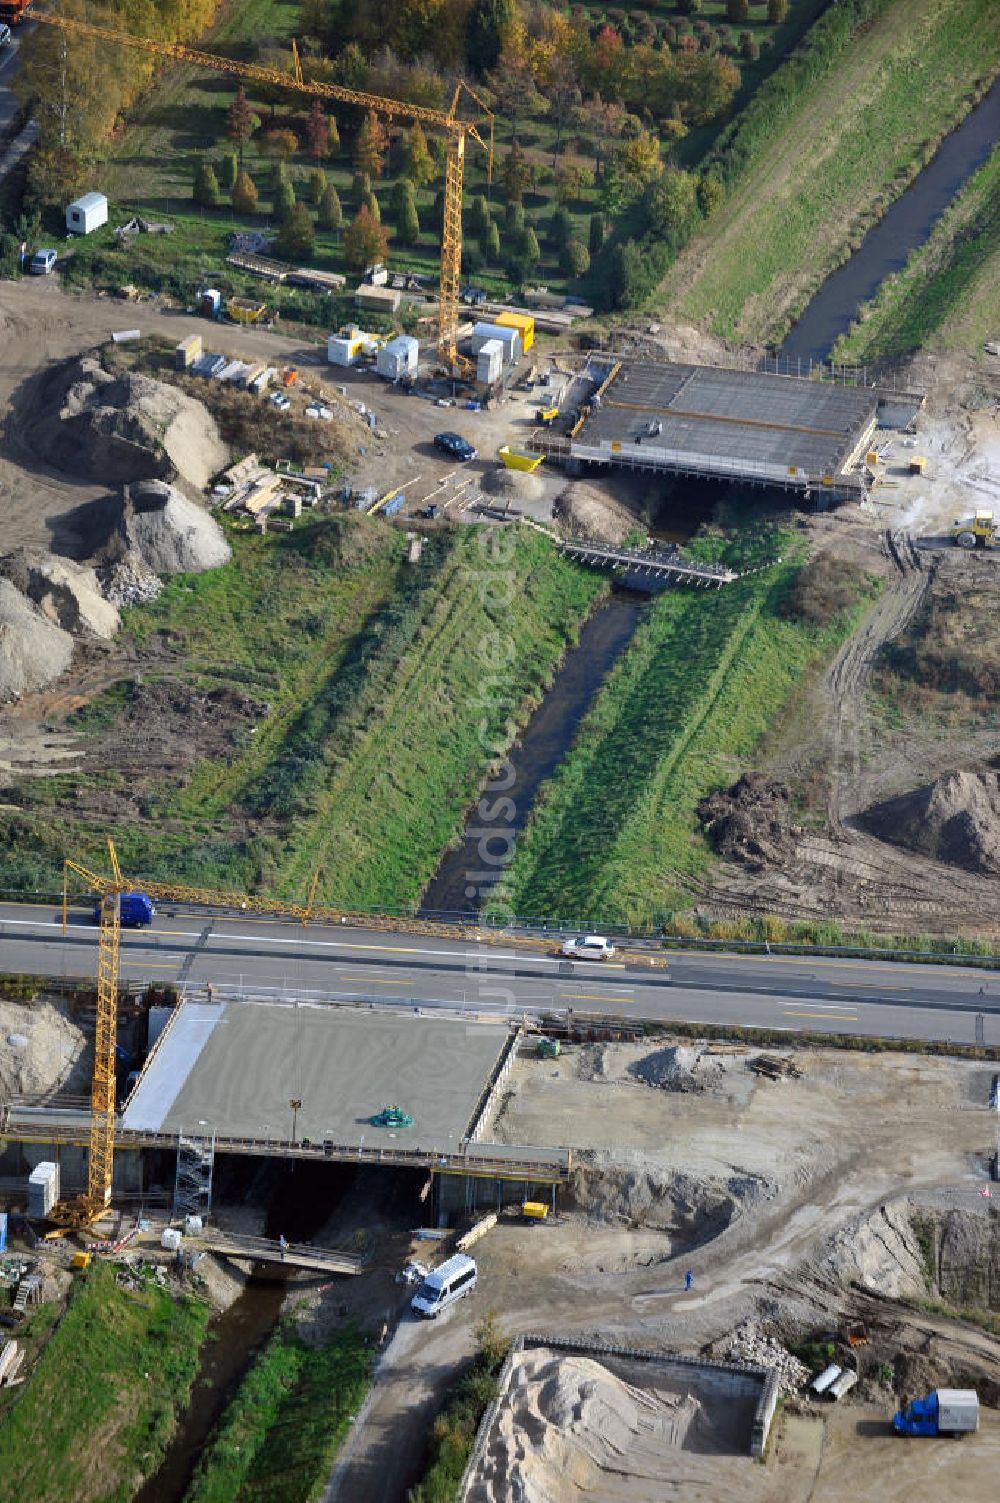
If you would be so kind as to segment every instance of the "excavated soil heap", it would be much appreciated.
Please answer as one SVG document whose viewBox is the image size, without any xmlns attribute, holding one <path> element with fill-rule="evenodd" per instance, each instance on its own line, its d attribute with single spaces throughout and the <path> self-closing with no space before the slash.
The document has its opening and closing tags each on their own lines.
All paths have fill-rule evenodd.
<svg viewBox="0 0 1000 1503">
<path fill-rule="evenodd" d="M 993 772 L 978 773 L 959 771 L 943 775 L 932 783 L 869 808 L 861 817 L 862 824 L 879 838 L 946 863 L 986 875 L 1000 875 L 1000 774 Z"/>
<path fill-rule="evenodd" d="M 0 578 L 0 703 L 11 703 L 27 693 L 41 689 L 58 677 L 70 666 L 74 643 L 69 633 L 45 618 L 36 606 L 21 593 L 9 579 Z"/>
<path fill-rule="evenodd" d="M 481 482 L 483 491 L 500 498 L 511 504 L 536 500 L 542 495 L 543 486 L 539 477 L 529 472 L 512 470 L 500 465 L 495 469 L 486 473 Z"/>
<path fill-rule="evenodd" d="M 106 498 L 99 506 L 93 522 L 92 542 L 95 560 L 101 566 L 128 564 L 141 565 L 155 575 L 204 571 L 225 564 L 231 557 L 231 550 L 220 527 L 204 509 L 167 484 L 156 481 L 146 481 L 131 486 L 127 495 Z"/>
<path fill-rule="evenodd" d="M 729 789 L 711 794 L 699 803 L 697 813 L 717 853 L 740 862 L 753 871 L 760 871 L 773 864 L 781 864 L 789 853 L 799 830 L 790 820 L 789 791 L 785 785 L 756 772 L 746 772 Z"/>
<path fill-rule="evenodd" d="M 554 518 L 566 535 L 588 541 L 620 544 L 642 524 L 641 518 L 618 499 L 611 495 L 598 483 L 572 482 L 565 488 L 556 501 L 553 511 Z"/>
<path fill-rule="evenodd" d="M 21 549 L 0 559 L 0 575 L 11 581 L 21 593 L 36 605 L 47 620 L 69 632 L 87 633 L 107 639 L 114 637 L 119 625 L 118 610 L 102 596 L 95 570 L 39 550 Z"/>
<path fill-rule="evenodd" d="M 82 478 L 118 485 L 147 478 L 178 479 L 201 491 L 230 458 L 215 421 L 201 402 L 173 386 L 135 372 L 112 377 L 95 358 L 86 356 L 68 363 L 58 384 L 48 389 L 46 400 L 29 436 L 34 448 L 45 462 Z"/>
<path fill-rule="evenodd" d="M 37 1002 L 31 1005 L 0 999 L 0 1102 L 18 1094 L 48 1092 L 73 1085 L 83 1090 L 89 1074 L 86 1038 L 83 1031 L 50 1002 Z"/>
</svg>

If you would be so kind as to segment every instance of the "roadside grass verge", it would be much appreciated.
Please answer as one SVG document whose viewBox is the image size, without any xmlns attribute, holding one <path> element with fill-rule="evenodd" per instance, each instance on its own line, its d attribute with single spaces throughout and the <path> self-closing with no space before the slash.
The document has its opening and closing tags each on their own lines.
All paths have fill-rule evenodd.
<svg viewBox="0 0 1000 1503">
<path fill-rule="evenodd" d="M 199 1349 L 204 1338 L 210 1311 L 205 1303 L 190 1297 L 177 1299 L 151 1282 L 136 1292 L 118 1289 L 113 1264 L 97 1264 L 73 1289 L 67 1311 L 14 1408 L 7 1414 L 0 1429 L 0 1469 L 10 1495 L 37 1503 L 76 1503 L 85 1497 L 107 1503 L 129 1503 L 139 1484 L 156 1470 L 197 1373 Z"/>
<path fill-rule="evenodd" d="M 496 906 L 573 923 L 646 926 L 663 922 L 686 904 L 684 877 L 703 871 L 712 858 L 695 813 L 702 796 L 736 777 L 816 659 L 832 652 L 853 626 L 863 606 L 857 604 L 823 627 L 784 617 L 780 608 L 803 562 L 794 532 L 755 522 L 722 548 L 723 557 L 734 567 L 747 571 L 783 554 L 777 563 L 710 594 L 676 591 L 659 596 L 580 727 L 576 742 L 542 795 L 516 849 Z"/>
<path fill-rule="evenodd" d="M 674 310 L 726 337 L 749 341 L 776 340 L 790 325 L 831 270 L 848 257 L 870 227 L 927 163 L 939 142 L 987 88 L 1000 66 L 1000 33 L 992 0 L 837 0 L 813 31 L 850 19 L 839 44 L 810 67 L 794 55 L 772 75 L 717 147 L 716 166 L 724 179 L 739 183 L 706 232 L 691 243 L 668 275 L 662 289 Z"/>
<path fill-rule="evenodd" d="M 926 242 L 911 253 L 904 268 L 883 283 L 874 299 L 865 305 L 848 333 L 838 341 L 832 353 L 834 360 L 859 363 L 902 357 L 924 346 L 957 349 L 982 357 L 985 340 L 998 338 L 997 288 L 1000 284 L 1000 149 L 998 145 L 982 168 L 971 177 L 936 224 Z"/>
<path fill-rule="evenodd" d="M 319 899 L 362 907 L 414 905 L 483 779 L 539 699 L 606 583 L 557 555 L 548 540 L 527 529 L 445 529 L 427 538 L 420 565 L 406 564 L 404 534 L 382 521 L 347 515 L 321 519 L 284 536 L 231 532 L 235 559 L 221 569 L 170 580 L 157 602 L 127 611 L 124 629 L 131 674 L 67 720 L 66 729 L 79 732 L 88 757 L 83 774 L 25 781 L 6 791 L 0 822 L 0 886 L 58 891 L 64 851 L 103 869 L 105 834 L 113 828 L 124 868 L 138 876 L 304 897 L 317 866 L 323 868 Z"/>
<path fill-rule="evenodd" d="M 306 1344 L 289 1326 L 281 1326 L 259 1354 L 222 1417 L 186 1493 L 184 1503 L 308 1503 L 316 1497 L 371 1383 L 371 1353 L 365 1338 L 352 1328 L 336 1335 L 329 1344 L 317 1348 Z"/>
</svg>

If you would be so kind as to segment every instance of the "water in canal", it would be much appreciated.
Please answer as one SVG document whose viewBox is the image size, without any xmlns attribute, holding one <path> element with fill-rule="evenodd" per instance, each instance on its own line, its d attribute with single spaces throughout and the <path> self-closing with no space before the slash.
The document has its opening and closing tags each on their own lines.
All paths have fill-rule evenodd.
<svg viewBox="0 0 1000 1503">
<path fill-rule="evenodd" d="M 643 610 L 643 599 L 618 591 L 584 624 L 578 644 L 567 653 L 556 679 L 508 757 L 513 776 L 508 787 L 487 794 L 470 809 L 461 844 L 447 850 L 424 895 L 421 910 L 424 915 L 476 913 L 508 861 L 516 834 L 523 828 L 542 783 L 552 775 L 571 744 L 582 719 L 612 667 L 632 637 Z"/>
<path fill-rule="evenodd" d="M 837 339 L 848 330 L 861 305 L 872 298 L 885 278 L 903 268 L 910 252 L 926 240 L 934 224 L 968 178 L 983 164 L 1000 137 L 1000 80 L 996 81 L 988 93 L 941 145 L 934 158 L 866 236 L 853 256 L 827 278 L 781 346 L 781 355 L 804 362 L 825 360 Z"/>
</svg>

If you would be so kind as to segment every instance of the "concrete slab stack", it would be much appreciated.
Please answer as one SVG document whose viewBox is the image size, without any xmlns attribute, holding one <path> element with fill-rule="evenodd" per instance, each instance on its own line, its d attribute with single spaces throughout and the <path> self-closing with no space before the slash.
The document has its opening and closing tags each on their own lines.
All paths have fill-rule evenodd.
<svg viewBox="0 0 1000 1503">
<path fill-rule="evenodd" d="M 27 1209 L 29 1217 L 42 1218 L 48 1216 L 59 1198 L 60 1186 L 59 1164 L 51 1161 L 43 1161 L 32 1171 L 28 1181 L 28 1202 Z"/>
</svg>

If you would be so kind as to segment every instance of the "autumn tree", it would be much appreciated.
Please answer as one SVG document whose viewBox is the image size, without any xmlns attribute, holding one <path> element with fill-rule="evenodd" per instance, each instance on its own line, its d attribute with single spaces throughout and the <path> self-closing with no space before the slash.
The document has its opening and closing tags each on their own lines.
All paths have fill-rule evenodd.
<svg viewBox="0 0 1000 1503">
<path fill-rule="evenodd" d="M 432 180 L 437 172 L 429 149 L 426 136 L 419 123 L 415 123 L 407 134 L 404 156 L 404 171 L 406 176 L 419 188 Z"/>
<path fill-rule="evenodd" d="M 749 0 L 727 0 L 726 12 L 728 20 L 732 23 L 745 23 L 749 16 Z"/>
<path fill-rule="evenodd" d="M 237 89 L 236 95 L 228 113 L 227 124 L 227 135 L 236 145 L 238 156 L 238 166 L 242 169 L 243 155 L 244 149 L 258 123 L 247 98 L 245 89 L 241 83 Z"/>
<path fill-rule="evenodd" d="M 380 177 L 383 173 L 388 142 L 388 134 L 385 128 L 374 112 L 370 111 L 365 117 L 355 142 L 353 158 L 356 171 L 365 174 L 372 179 Z"/>
<path fill-rule="evenodd" d="M 377 224 L 381 222 L 381 208 L 377 197 L 372 189 L 365 196 L 362 202 L 362 207 L 366 207 L 369 213 Z"/>
<path fill-rule="evenodd" d="M 279 254 L 294 261 L 306 261 L 312 255 L 314 247 L 314 229 L 312 219 L 305 203 L 295 201 L 284 216 L 276 241 Z"/>
<path fill-rule="evenodd" d="M 251 214 L 256 212 L 259 199 L 258 191 L 253 180 L 245 170 L 240 170 L 230 198 L 235 211 L 242 214 Z"/>
<path fill-rule="evenodd" d="M 718 178 L 711 174 L 702 178 L 698 184 L 697 195 L 699 208 L 704 218 L 708 219 L 717 212 L 724 199 L 724 190 L 722 184 Z"/>
<path fill-rule="evenodd" d="M 289 161 L 299 149 L 299 141 L 295 132 L 286 128 L 267 129 L 260 138 L 260 146 L 264 154 L 272 160 Z"/>
<path fill-rule="evenodd" d="M 338 193 L 333 183 L 328 183 L 319 206 L 318 221 L 322 228 L 331 231 L 337 231 L 341 228 L 343 221 L 342 209 Z"/>
<path fill-rule="evenodd" d="M 787 0 L 768 0 L 767 11 L 768 22 L 773 25 L 779 25 L 785 20 L 787 13 Z"/>
<path fill-rule="evenodd" d="M 374 219 L 367 206 L 363 205 L 350 225 L 344 230 L 343 243 L 345 259 L 348 265 L 354 269 L 362 269 L 367 266 L 387 259 L 389 236 L 387 230 Z"/>
<path fill-rule="evenodd" d="M 547 112 L 548 102 L 538 91 L 534 79 L 530 60 L 523 50 L 523 40 L 519 38 L 505 46 L 488 81 L 496 110 L 510 120 L 512 135 L 516 138 L 518 120 L 526 116 L 536 117 Z"/>
<path fill-rule="evenodd" d="M 542 82 L 551 118 L 557 127 L 553 147 L 553 167 L 562 148 L 563 134 L 572 112 L 580 104 L 582 97 L 576 66 L 572 57 L 566 53 L 556 52 L 547 64 Z"/>
<path fill-rule="evenodd" d="M 485 74 L 495 67 L 516 14 L 516 0 L 473 0 L 468 17 L 466 37 L 466 53 L 470 66 L 480 74 Z"/>
<path fill-rule="evenodd" d="M 330 123 L 324 109 L 321 99 L 316 96 L 311 103 L 306 129 L 309 152 L 316 164 L 330 156 L 331 149 L 330 130 Z"/>
</svg>

